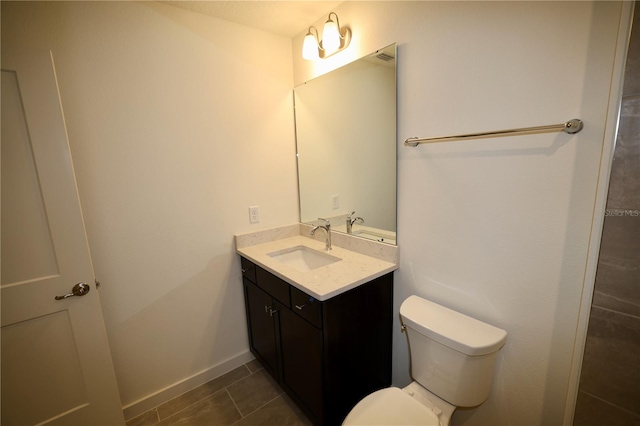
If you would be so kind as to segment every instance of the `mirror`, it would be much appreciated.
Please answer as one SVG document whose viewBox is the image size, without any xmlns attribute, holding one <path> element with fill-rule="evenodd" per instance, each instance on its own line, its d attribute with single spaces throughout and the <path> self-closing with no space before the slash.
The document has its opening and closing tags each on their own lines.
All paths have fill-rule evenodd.
<svg viewBox="0 0 640 426">
<path fill-rule="evenodd" d="M 396 46 L 394 44 L 294 88 L 294 99 L 301 222 L 320 225 L 318 218 L 330 219 L 333 230 L 396 245 Z M 349 231 L 347 221 L 354 223 Z"/>
</svg>

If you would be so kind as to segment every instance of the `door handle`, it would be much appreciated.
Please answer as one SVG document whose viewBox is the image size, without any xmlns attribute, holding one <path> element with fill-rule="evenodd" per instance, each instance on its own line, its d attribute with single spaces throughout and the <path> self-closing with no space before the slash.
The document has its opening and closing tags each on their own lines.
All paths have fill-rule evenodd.
<svg viewBox="0 0 640 426">
<path fill-rule="evenodd" d="M 62 296 L 55 296 L 55 300 L 62 300 L 70 297 L 77 296 L 82 296 L 86 294 L 90 291 L 90 286 L 84 282 L 80 282 L 75 285 L 72 289 L 72 293 L 67 294 Z"/>
</svg>

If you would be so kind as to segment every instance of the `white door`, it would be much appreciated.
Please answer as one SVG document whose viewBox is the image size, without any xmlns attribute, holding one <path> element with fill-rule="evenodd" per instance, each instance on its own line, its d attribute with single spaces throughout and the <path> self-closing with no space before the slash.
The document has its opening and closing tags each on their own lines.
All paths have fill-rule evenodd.
<svg viewBox="0 0 640 426">
<path fill-rule="evenodd" d="M 92 266 L 81 212 L 52 57 L 49 51 L 13 50 L 2 40 L 1 179 L 1 422 L 3 426 L 44 424 L 63 425 L 119 425 L 124 421 Z M 54 297 L 70 293 L 75 284 L 82 281 L 91 287 L 88 293 L 59 300 Z"/>
</svg>

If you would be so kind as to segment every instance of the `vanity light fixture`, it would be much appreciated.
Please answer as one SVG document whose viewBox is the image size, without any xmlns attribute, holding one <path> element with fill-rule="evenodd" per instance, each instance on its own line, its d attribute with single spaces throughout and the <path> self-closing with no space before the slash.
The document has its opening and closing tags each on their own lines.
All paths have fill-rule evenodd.
<svg viewBox="0 0 640 426">
<path fill-rule="evenodd" d="M 304 59 L 311 60 L 322 58 L 326 58 L 346 48 L 349 44 L 351 40 L 351 32 L 349 28 L 340 28 L 338 17 L 335 12 L 331 12 L 328 17 L 323 29 L 322 40 L 319 40 L 318 30 L 313 26 L 309 27 L 308 32 L 304 39 L 302 55 Z M 335 23 L 331 18 L 333 14 L 335 17 Z M 315 36 L 312 32 L 312 29 L 315 33 Z"/>
</svg>

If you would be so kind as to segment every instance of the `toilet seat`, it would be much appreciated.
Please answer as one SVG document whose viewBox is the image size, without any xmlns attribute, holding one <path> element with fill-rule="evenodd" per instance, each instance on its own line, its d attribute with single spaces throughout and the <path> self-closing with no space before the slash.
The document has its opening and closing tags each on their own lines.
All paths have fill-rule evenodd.
<svg viewBox="0 0 640 426">
<path fill-rule="evenodd" d="M 438 416 L 430 409 L 413 398 L 401 389 L 396 387 L 390 387 L 375 392 L 369 395 L 359 402 L 351 411 L 344 421 L 342 426 L 348 426 L 365 425 L 369 426 L 376 425 L 411 425 L 438 426 L 441 424 Z"/>
</svg>

